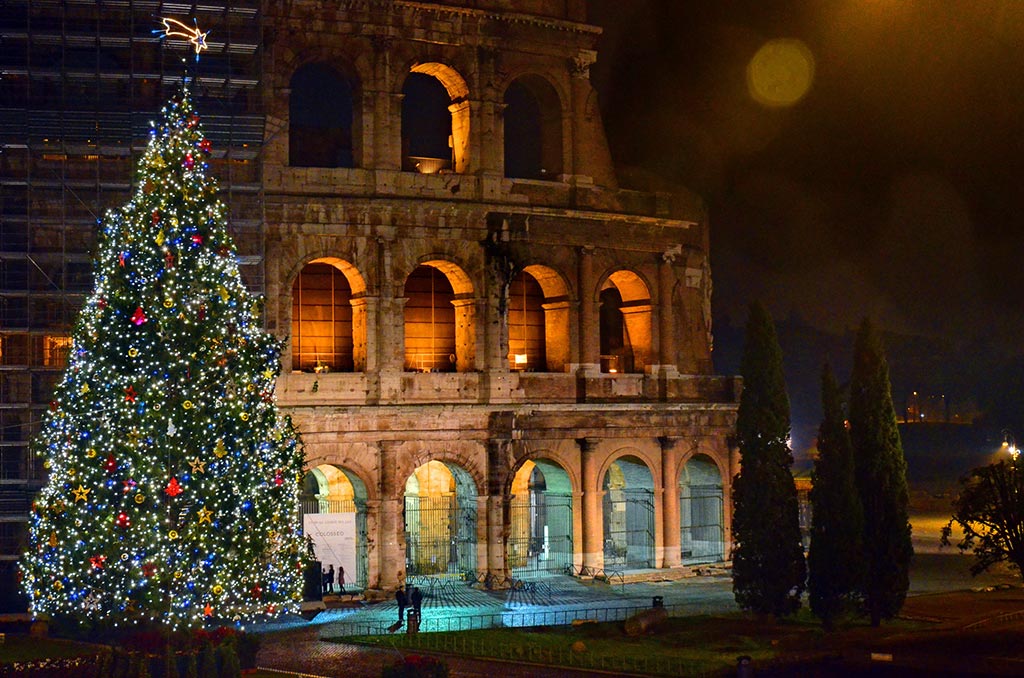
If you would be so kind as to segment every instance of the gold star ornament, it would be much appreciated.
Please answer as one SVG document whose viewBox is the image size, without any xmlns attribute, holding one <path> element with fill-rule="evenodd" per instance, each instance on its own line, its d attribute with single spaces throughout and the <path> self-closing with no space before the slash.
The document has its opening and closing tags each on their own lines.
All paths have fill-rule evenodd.
<svg viewBox="0 0 1024 678">
<path fill-rule="evenodd" d="M 91 489 L 85 488 L 81 483 L 78 488 L 74 490 L 72 490 L 72 494 L 76 503 L 79 501 L 88 501 L 88 495 Z"/>
</svg>

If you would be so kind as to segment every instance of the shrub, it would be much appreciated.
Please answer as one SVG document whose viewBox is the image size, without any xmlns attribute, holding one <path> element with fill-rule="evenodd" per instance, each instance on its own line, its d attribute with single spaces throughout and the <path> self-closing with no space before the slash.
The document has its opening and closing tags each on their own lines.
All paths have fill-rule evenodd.
<svg viewBox="0 0 1024 678">
<path fill-rule="evenodd" d="M 407 655 L 390 667 L 385 667 L 382 672 L 382 678 L 448 678 L 449 674 L 448 667 L 443 661 L 431 656 Z"/>
</svg>

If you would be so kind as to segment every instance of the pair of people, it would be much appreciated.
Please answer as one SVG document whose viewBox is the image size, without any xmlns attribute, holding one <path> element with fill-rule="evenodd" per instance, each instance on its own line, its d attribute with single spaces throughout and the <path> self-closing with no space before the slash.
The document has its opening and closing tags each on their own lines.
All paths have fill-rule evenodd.
<svg viewBox="0 0 1024 678">
<path fill-rule="evenodd" d="M 396 592 L 395 596 L 398 607 L 398 620 L 400 625 L 405 619 L 405 611 L 406 607 L 411 607 L 415 612 L 418 617 L 421 613 L 422 597 L 422 593 L 418 587 L 412 586 L 408 592 L 400 585 Z"/>
<path fill-rule="evenodd" d="M 327 571 L 322 569 L 322 582 L 323 594 L 328 594 L 333 593 L 335 578 L 335 571 L 332 563 Z M 337 579 L 341 594 L 346 593 L 345 588 L 345 571 L 343 566 L 339 565 Z"/>
</svg>

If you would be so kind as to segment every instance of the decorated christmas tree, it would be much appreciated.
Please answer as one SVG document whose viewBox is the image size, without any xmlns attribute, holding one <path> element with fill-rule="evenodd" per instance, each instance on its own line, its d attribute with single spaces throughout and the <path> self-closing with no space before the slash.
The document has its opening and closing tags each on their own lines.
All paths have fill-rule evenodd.
<svg viewBox="0 0 1024 678">
<path fill-rule="evenodd" d="M 164 110 L 164 122 L 155 128 L 138 166 L 133 197 L 125 206 L 107 213 L 100 226 L 94 289 L 77 319 L 66 369 L 34 445 L 50 474 L 33 507 L 29 546 L 21 569 L 33 612 L 122 625 L 155 622 L 170 628 L 195 627 L 210 618 L 238 620 L 295 609 L 301 593 L 301 539 L 297 497 L 303 462 L 300 444 L 289 420 L 275 406 L 274 385 L 279 369 L 279 343 L 258 321 L 259 301 L 244 286 L 215 181 L 207 175 L 211 144 L 204 136 L 186 84 Z"/>
</svg>

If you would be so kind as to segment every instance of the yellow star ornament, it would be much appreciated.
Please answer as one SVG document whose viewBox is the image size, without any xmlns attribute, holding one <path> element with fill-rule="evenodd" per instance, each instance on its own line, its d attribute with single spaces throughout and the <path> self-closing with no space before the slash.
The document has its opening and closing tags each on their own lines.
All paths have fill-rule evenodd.
<svg viewBox="0 0 1024 678">
<path fill-rule="evenodd" d="M 204 473 L 205 465 L 206 462 L 202 461 L 197 457 L 189 462 L 192 472 L 196 474 Z"/>
<path fill-rule="evenodd" d="M 75 502 L 88 500 L 88 495 L 91 490 L 84 487 L 81 483 L 77 489 L 72 490 Z"/>
<path fill-rule="evenodd" d="M 204 507 L 198 511 L 199 516 L 198 523 L 200 524 L 204 523 L 212 524 L 211 518 L 214 513 L 205 507 Z"/>
</svg>

